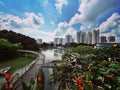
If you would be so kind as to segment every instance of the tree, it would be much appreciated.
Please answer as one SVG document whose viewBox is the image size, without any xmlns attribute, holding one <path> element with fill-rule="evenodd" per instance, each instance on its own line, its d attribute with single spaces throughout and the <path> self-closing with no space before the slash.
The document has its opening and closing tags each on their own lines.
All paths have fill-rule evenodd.
<svg viewBox="0 0 120 90">
<path fill-rule="evenodd" d="M 16 56 L 17 52 L 18 48 L 19 50 L 20 44 L 18 43 L 19 44 L 15 43 L 17 44 L 12 44 L 9 42 L 7 41 L 9 40 L 4 39 L 0 39 L 0 60 L 9 59 L 10 59 Z"/>
<path fill-rule="evenodd" d="M 15 43 L 21 43 L 22 47 L 21 49 L 29 50 L 38 51 L 39 49 L 39 47 L 35 40 L 35 39 L 32 38 L 21 34 L 20 33 L 16 33 L 12 31 L 2 30 L 0 32 L 0 38 L 4 38 L 9 40 L 8 41 L 14 44 Z"/>
</svg>

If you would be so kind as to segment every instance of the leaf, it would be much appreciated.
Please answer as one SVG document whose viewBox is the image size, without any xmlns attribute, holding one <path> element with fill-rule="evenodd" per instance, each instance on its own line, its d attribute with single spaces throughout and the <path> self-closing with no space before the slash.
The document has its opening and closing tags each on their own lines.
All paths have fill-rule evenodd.
<svg viewBox="0 0 120 90">
<path fill-rule="evenodd" d="M 30 90 L 29 87 L 25 84 L 26 83 L 22 81 L 22 84 L 23 90 Z"/>
<path fill-rule="evenodd" d="M 106 87 L 110 89 L 112 88 L 111 85 L 107 84 L 105 84 Z"/>
</svg>

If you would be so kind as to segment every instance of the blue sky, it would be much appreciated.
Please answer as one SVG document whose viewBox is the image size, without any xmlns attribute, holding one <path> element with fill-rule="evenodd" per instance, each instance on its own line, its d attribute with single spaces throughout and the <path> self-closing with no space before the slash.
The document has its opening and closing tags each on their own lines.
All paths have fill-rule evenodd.
<svg viewBox="0 0 120 90">
<path fill-rule="evenodd" d="M 43 42 L 48 42 L 53 41 L 54 37 L 64 37 L 68 34 L 73 35 L 74 38 L 75 36 L 77 31 L 81 31 L 86 32 L 92 31 L 95 29 L 100 29 L 100 35 L 104 35 L 108 36 L 111 35 L 115 35 L 116 37 L 117 42 L 120 42 L 120 0 L 0 0 L 0 30 L 4 29 L 11 30 L 15 31 L 16 32 L 24 34 L 36 39 L 43 39 Z"/>
</svg>

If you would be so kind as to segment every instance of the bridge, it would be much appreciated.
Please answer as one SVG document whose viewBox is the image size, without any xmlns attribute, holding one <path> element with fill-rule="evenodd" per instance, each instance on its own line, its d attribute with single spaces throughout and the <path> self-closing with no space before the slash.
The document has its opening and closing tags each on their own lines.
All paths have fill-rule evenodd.
<svg viewBox="0 0 120 90">
<path fill-rule="evenodd" d="M 39 53 L 34 51 L 24 50 L 18 50 L 18 52 L 30 53 L 32 53 L 38 55 Z"/>
<path fill-rule="evenodd" d="M 33 79 L 37 78 L 37 76 L 39 72 L 42 68 L 42 64 L 44 63 L 45 56 L 44 55 L 37 52 L 25 50 L 18 50 L 18 52 L 22 52 L 25 53 L 23 52 L 28 53 L 33 53 L 38 55 L 38 56 L 34 61 L 32 64 L 31 66 L 30 64 L 30 68 L 26 71 L 25 72 L 24 74 L 20 76 L 20 80 L 21 79 L 20 81 L 18 78 L 18 80 L 14 82 L 15 88 L 14 86 L 15 90 L 23 90 L 22 85 L 22 84 L 21 80 L 26 83 L 27 84 L 30 82 L 31 78 L 35 78 Z M 33 74 L 33 72 L 34 72 L 34 73 Z"/>
<path fill-rule="evenodd" d="M 54 63 L 49 62 L 47 63 L 42 64 L 42 67 L 48 68 L 52 68 L 56 67 L 56 64 Z"/>
</svg>

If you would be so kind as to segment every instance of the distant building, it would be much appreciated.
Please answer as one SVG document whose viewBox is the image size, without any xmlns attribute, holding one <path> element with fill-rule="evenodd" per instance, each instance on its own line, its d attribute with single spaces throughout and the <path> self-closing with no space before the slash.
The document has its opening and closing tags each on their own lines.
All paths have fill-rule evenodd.
<svg viewBox="0 0 120 90">
<path fill-rule="evenodd" d="M 72 43 L 72 35 L 66 35 L 65 40 L 67 44 Z"/>
<path fill-rule="evenodd" d="M 73 37 L 72 39 L 72 43 L 75 43 L 75 39 Z"/>
<path fill-rule="evenodd" d="M 81 32 L 77 32 L 77 43 L 82 43 L 82 32 L 80 31 Z"/>
<path fill-rule="evenodd" d="M 77 38 L 76 36 L 77 40 L 77 43 L 80 43 L 80 34 L 81 33 L 77 32 Z"/>
<path fill-rule="evenodd" d="M 100 36 L 100 42 L 103 43 L 107 43 L 107 41 L 106 36 Z"/>
<path fill-rule="evenodd" d="M 96 48 L 102 48 L 110 46 L 120 46 L 120 43 L 97 43 L 96 46 Z"/>
<path fill-rule="evenodd" d="M 36 40 L 38 44 L 42 44 L 42 39 L 38 39 Z"/>
<path fill-rule="evenodd" d="M 60 42 L 59 43 L 59 38 L 57 37 L 55 38 L 54 39 L 54 45 L 58 45 Z"/>
<path fill-rule="evenodd" d="M 108 39 L 108 43 L 114 43 L 115 41 L 115 36 L 108 36 L 107 41 Z"/>
<path fill-rule="evenodd" d="M 86 37 L 86 33 L 84 33 L 86 32 L 82 33 L 82 43 L 85 43 L 86 45 L 86 39 L 87 41 Z"/>
<path fill-rule="evenodd" d="M 92 44 L 92 33 L 90 32 L 88 32 L 87 37 L 87 44 Z"/>
<path fill-rule="evenodd" d="M 65 45 L 65 40 L 62 38 L 59 39 L 59 44 L 64 45 Z"/>
<path fill-rule="evenodd" d="M 96 44 L 99 43 L 99 29 L 97 30 L 93 30 L 92 35 L 92 44 Z"/>
</svg>

